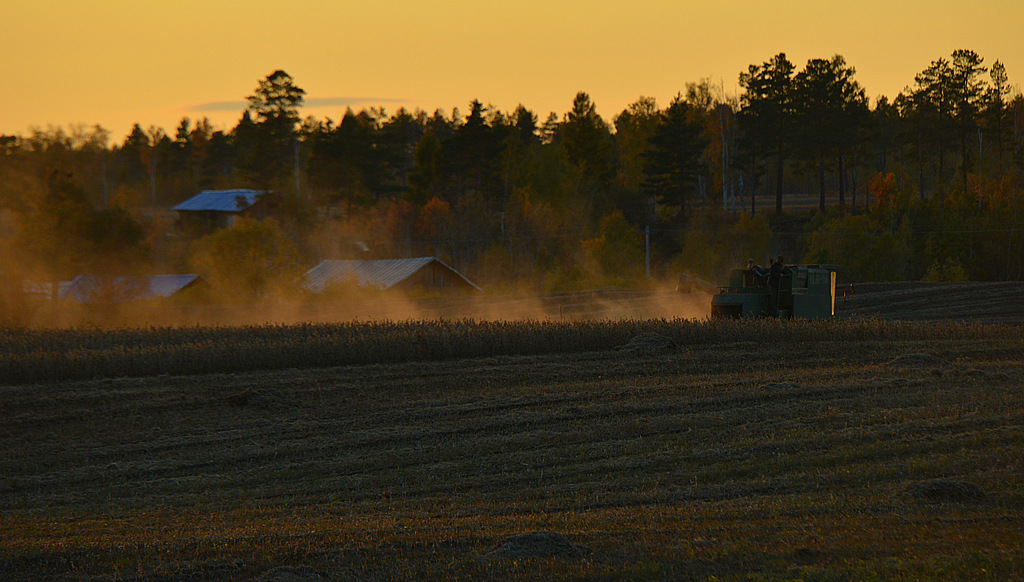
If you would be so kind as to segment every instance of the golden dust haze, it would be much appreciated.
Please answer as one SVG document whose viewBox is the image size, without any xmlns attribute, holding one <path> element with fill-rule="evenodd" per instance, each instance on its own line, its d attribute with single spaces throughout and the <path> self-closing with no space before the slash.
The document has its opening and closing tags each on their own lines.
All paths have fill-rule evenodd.
<svg viewBox="0 0 1024 582">
<path fill-rule="evenodd" d="M 933 61 L 963 47 L 975 51 L 990 64 L 1001 60 L 1015 86 L 1024 75 L 1024 46 L 1019 37 L 1024 4 L 1016 0 L 865 2 L 747 1 L 716 3 L 671 0 L 478 2 L 470 0 L 342 2 L 315 0 L 179 0 L 175 2 L 131 2 L 124 0 L 48 0 L 41 2 L 8 2 L 2 10 L 0 77 L 4 80 L 0 134 L 23 134 L 35 127 L 99 124 L 112 131 L 112 140 L 121 142 L 133 123 L 173 130 L 182 117 L 209 117 L 218 127 L 232 128 L 258 81 L 276 69 L 288 71 L 310 100 L 303 114 L 338 119 L 347 106 L 422 109 L 465 110 L 472 99 L 509 111 L 521 103 L 541 117 L 568 112 L 576 91 L 587 91 L 607 120 L 641 96 L 652 96 L 663 106 L 688 83 L 707 78 L 735 96 L 739 73 L 783 51 L 799 69 L 810 58 L 844 55 L 871 98 L 896 95 Z"/>
</svg>

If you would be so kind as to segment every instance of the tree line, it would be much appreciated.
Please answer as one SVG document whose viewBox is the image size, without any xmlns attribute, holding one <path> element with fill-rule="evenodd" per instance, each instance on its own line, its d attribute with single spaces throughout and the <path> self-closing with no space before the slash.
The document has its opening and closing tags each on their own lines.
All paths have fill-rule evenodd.
<svg viewBox="0 0 1024 582">
<path fill-rule="evenodd" d="M 622 283 L 639 275 L 640 230 L 650 229 L 656 265 L 693 269 L 685 260 L 729 262 L 740 252 L 765 257 L 785 216 L 806 215 L 811 228 L 869 228 L 895 236 L 901 228 L 910 233 L 903 264 L 883 274 L 893 278 L 921 278 L 946 260 L 957 276 L 980 278 L 1021 277 L 1006 249 L 1015 250 L 1024 153 L 1024 97 L 1012 89 L 1004 66 L 965 49 L 929 63 L 898 96 L 870 101 L 843 56 L 810 59 L 800 71 L 782 52 L 739 73 L 740 95 L 731 96 L 707 79 L 689 84 L 665 106 L 643 96 L 606 122 L 588 93 L 578 92 L 566 113 L 541 118 L 523 105 L 506 112 L 473 100 L 466 111 L 348 110 L 337 120 L 300 116 L 305 93 L 291 76 L 279 70 L 258 81 L 237 124 L 227 131 L 204 120 L 182 119 L 173 133 L 139 124 L 119 143 L 102 126 L 36 129 L 23 136 L 0 136 L 0 203 L 8 212 L 5 243 L 53 280 L 84 269 L 121 268 L 179 271 L 196 265 L 197 241 L 183 240 L 160 212 L 204 189 L 249 187 L 276 193 L 281 200 L 276 228 L 295 244 L 296 261 L 361 254 L 353 249 L 369 249 L 376 258 L 432 253 L 490 284 L 519 280 L 545 281 L 546 288 L 570 287 L 595 281 Z M 821 260 L 850 261 L 833 237 L 807 232 L 800 239 L 801 253 Z M 982 230 L 1012 239 L 994 256 L 981 258 L 972 234 Z M 732 249 L 710 255 L 693 249 Z M 953 241 L 927 234 L 956 233 Z"/>
</svg>

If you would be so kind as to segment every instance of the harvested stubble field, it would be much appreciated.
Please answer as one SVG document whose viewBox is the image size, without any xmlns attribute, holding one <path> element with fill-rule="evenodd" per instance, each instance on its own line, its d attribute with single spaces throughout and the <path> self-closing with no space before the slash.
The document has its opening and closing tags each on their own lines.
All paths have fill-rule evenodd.
<svg viewBox="0 0 1024 582">
<path fill-rule="evenodd" d="M 49 380 L 4 380 L 0 396 L 0 580 L 147 580 L 675 580 L 1022 579 L 1024 573 L 1024 337 L 1016 326 L 861 319 L 830 323 L 659 320 L 579 323 L 450 323 L 372 327 L 281 327 L 164 333 L 163 356 L 112 369 L 161 335 L 161 329 L 110 335 L 80 331 L 79 373 L 28 337 L 4 337 L 3 368 L 50 366 Z M 314 351 L 323 350 L 304 368 L 282 368 L 274 350 Z M 256 362 L 263 352 L 268 369 L 252 372 L 230 366 L 233 347 Z M 194 372 L 186 362 L 199 345 L 213 353 Z M 332 365 L 326 353 L 364 345 Z M 398 355 L 374 362 L 372 344 Z"/>
</svg>

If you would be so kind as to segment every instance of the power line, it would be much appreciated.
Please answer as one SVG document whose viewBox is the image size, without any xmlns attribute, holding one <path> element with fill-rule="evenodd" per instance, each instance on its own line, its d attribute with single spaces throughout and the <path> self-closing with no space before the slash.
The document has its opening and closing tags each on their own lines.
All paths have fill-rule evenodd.
<svg viewBox="0 0 1024 582">
<path fill-rule="evenodd" d="M 438 242 L 452 244 L 473 244 L 488 243 L 497 241 L 514 242 L 560 241 L 572 240 L 579 241 L 589 240 L 601 236 L 598 232 L 592 233 L 578 232 L 565 234 L 549 235 L 500 236 L 472 238 L 415 238 L 410 241 L 414 243 L 429 243 Z M 1011 227 L 1002 229 L 918 230 L 910 231 L 911 235 L 916 236 L 934 235 L 993 234 L 1024 232 L 1024 227 Z M 729 237 L 737 237 L 752 236 L 757 233 L 732 232 L 722 230 L 706 229 L 663 228 L 651 227 L 650 233 L 679 233 L 714 234 Z M 868 232 L 841 232 L 821 233 L 830 236 L 874 236 L 880 233 Z M 815 232 L 809 232 L 771 231 L 772 236 L 809 236 Z M 643 236 L 644 231 L 639 228 L 638 233 Z"/>
</svg>

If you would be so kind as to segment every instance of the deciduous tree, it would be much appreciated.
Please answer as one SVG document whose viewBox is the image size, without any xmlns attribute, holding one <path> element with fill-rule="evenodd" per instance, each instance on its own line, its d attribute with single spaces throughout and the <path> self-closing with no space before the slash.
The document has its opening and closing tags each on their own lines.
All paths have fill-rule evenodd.
<svg viewBox="0 0 1024 582">
<path fill-rule="evenodd" d="M 47 178 L 45 194 L 19 216 L 15 238 L 16 260 L 21 261 L 29 276 L 50 282 L 53 290 L 57 289 L 57 283 L 83 273 L 98 277 L 133 274 L 145 258 L 146 250 L 143 244 L 145 230 L 122 207 L 95 209 L 73 176 L 61 171 L 52 171 Z"/>
<path fill-rule="evenodd" d="M 190 261 L 191 266 L 208 281 L 222 297 L 237 299 L 243 297 L 250 299 L 266 298 L 291 287 L 297 275 L 299 254 L 296 245 L 286 237 L 277 222 L 271 219 L 262 221 L 242 218 L 229 228 L 219 230 L 194 242 L 192 246 Z"/>
<path fill-rule="evenodd" d="M 584 242 L 584 247 L 596 262 L 601 272 L 604 283 L 622 286 L 639 279 L 643 275 L 644 255 L 642 237 L 626 220 L 621 211 L 616 211 L 600 220 L 599 235 L 595 238 Z"/>
<path fill-rule="evenodd" d="M 808 250 L 803 261 L 810 263 L 837 264 L 842 266 L 846 276 L 855 281 L 881 281 L 906 280 L 909 273 L 913 251 L 909 222 L 892 232 L 876 222 L 869 214 L 850 215 L 820 213 L 808 237 Z"/>
</svg>

